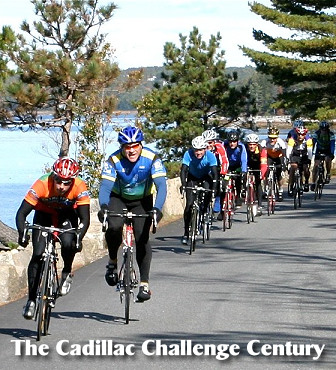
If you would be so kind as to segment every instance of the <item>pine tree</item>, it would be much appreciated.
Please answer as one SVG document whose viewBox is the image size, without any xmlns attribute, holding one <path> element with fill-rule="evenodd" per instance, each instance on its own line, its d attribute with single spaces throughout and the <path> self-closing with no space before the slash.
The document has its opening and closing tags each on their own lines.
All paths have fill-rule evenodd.
<svg viewBox="0 0 336 370">
<path fill-rule="evenodd" d="M 221 38 L 219 32 L 216 36 L 211 35 L 208 45 L 204 40 L 196 27 L 194 27 L 188 38 L 180 34 L 180 48 L 169 42 L 164 45 L 165 71 L 162 75 L 163 81 L 162 85 L 154 84 L 154 89 L 144 96 L 142 100 L 136 103 L 139 116 L 146 117 L 145 125 L 146 141 L 156 140 L 166 159 L 176 159 L 181 157 L 183 152 L 190 146 L 192 138 L 210 127 L 220 127 L 220 117 L 236 118 L 244 110 L 248 97 L 248 90 L 246 86 L 235 88 L 232 84 L 237 78 L 237 73 L 227 74 L 225 68 L 224 51 L 218 51 Z"/>
<path fill-rule="evenodd" d="M 115 107 L 116 100 L 114 96 L 105 94 L 105 90 L 116 79 L 120 72 L 117 64 L 113 62 L 113 52 L 111 46 L 105 42 L 105 35 L 99 33 L 100 27 L 111 19 L 116 8 L 113 2 L 103 6 L 98 6 L 98 0 L 69 0 L 65 1 L 57 0 L 31 0 L 38 20 L 34 22 L 32 26 L 25 21 L 21 24 L 21 29 L 26 35 L 18 34 L 14 41 L 6 43 L 6 47 L 1 47 L 0 60 L 7 59 L 15 64 L 16 79 L 8 81 L 5 87 L 5 98 L 0 108 L 0 119 L 7 124 L 13 122 L 31 126 L 48 127 L 60 127 L 62 131 L 62 141 L 60 151 L 60 156 L 68 155 L 69 150 L 71 125 L 86 116 L 90 123 L 94 116 L 100 121 L 104 115 L 110 115 Z M 41 118 L 41 110 L 51 110 L 53 118 L 46 120 Z M 138 78 L 137 72 L 130 77 Z"/>
<path fill-rule="evenodd" d="M 300 0 L 296 1 L 284 0 L 271 0 L 272 7 L 268 7 L 256 2 L 249 4 L 252 11 L 271 23 L 291 31 L 291 37 L 274 37 L 260 30 L 253 30 L 254 38 L 264 44 L 268 50 L 267 52 L 260 52 L 244 46 L 240 48 L 256 65 L 258 71 L 271 75 L 275 84 L 283 87 L 283 92 L 279 95 L 276 107 L 288 110 L 294 109 L 294 116 L 304 115 L 321 119 L 335 118 L 336 114 L 336 102 L 335 98 L 336 88 L 335 82 L 336 78 L 336 18 L 335 13 L 336 0 Z"/>
</svg>

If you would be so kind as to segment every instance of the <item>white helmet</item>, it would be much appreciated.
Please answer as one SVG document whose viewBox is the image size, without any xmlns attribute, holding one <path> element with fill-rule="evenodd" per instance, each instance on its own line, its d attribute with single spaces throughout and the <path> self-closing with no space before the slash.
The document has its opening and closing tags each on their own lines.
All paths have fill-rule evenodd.
<svg viewBox="0 0 336 370">
<path fill-rule="evenodd" d="M 212 130 L 207 130 L 202 133 L 202 135 L 205 141 L 211 141 L 216 140 L 218 136 L 214 129 L 210 129 Z"/>
<path fill-rule="evenodd" d="M 247 134 L 246 141 L 248 143 L 258 143 L 259 141 L 259 136 L 256 134 L 252 133 L 248 135 Z"/>
<path fill-rule="evenodd" d="M 192 141 L 192 147 L 195 149 L 203 149 L 207 148 L 207 144 L 203 137 L 204 136 L 196 136 Z"/>
</svg>

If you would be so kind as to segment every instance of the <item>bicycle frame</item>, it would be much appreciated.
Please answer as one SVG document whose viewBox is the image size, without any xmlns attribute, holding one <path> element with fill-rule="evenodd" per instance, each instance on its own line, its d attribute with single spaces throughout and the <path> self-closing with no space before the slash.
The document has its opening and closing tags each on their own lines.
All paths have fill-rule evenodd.
<svg viewBox="0 0 336 370">
<path fill-rule="evenodd" d="M 302 176 L 302 168 L 303 167 L 299 166 L 295 169 L 294 175 L 293 190 L 293 195 L 294 209 L 298 209 L 297 208 L 302 206 L 303 187 Z"/>
<path fill-rule="evenodd" d="M 246 193 L 245 200 L 247 216 L 247 223 L 254 222 L 254 218 L 256 213 L 256 208 L 255 210 L 257 200 L 255 184 L 255 173 L 259 173 L 260 175 L 260 170 L 249 170 L 247 175 L 246 188 Z"/>
<path fill-rule="evenodd" d="M 267 210 L 268 216 L 269 216 L 275 212 L 276 197 L 278 194 L 278 188 L 276 174 L 274 165 L 270 165 L 268 170 L 268 174 L 266 183 L 266 187 L 267 191 L 266 190 L 267 196 Z"/>
<path fill-rule="evenodd" d="M 321 198 L 325 182 L 325 157 L 324 155 L 320 155 L 320 158 L 319 163 L 317 169 L 316 179 L 315 183 L 314 200 L 316 200 Z"/>
<path fill-rule="evenodd" d="M 42 335 L 44 336 L 48 334 L 51 313 L 51 309 L 55 307 L 56 299 L 58 298 L 60 285 L 58 276 L 57 267 L 58 255 L 56 251 L 56 241 L 60 242 L 59 235 L 66 232 L 71 232 L 76 234 L 77 238 L 77 248 L 79 244 L 79 235 L 75 228 L 65 229 L 56 228 L 52 226 L 43 226 L 35 224 L 30 225 L 27 221 L 24 230 L 23 240 L 27 240 L 27 234 L 28 230 L 38 230 L 43 238 L 45 239 L 45 249 L 41 257 L 42 264 L 36 298 L 36 307 L 34 319 L 37 323 L 37 336 L 36 340 L 39 341 Z"/>
<path fill-rule="evenodd" d="M 104 233 L 107 229 L 107 217 L 120 217 L 124 219 L 123 245 L 123 261 L 118 274 L 118 282 L 116 288 L 120 295 L 120 299 L 121 303 L 125 302 L 125 323 L 129 324 L 131 296 L 135 303 L 135 296 L 134 291 L 138 284 L 137 276 L 134 261 L 134 239 L 133 224 L 132 222 L 133 218 L 150 218 L 152 213 L 140 214 L 136 214 L 124 209 L 122 213 L 116 213 L 105 209 L 102 230 Z M 157 224 L 156 213 L 154 213 L 153 222 L 153 227 L 152 232 L 155 233 Z"/>
<path fill-rule="evenodd" d="M 203 238 L 203 243 L 210 238 L 210 231 L 212 220 L 212 204 L 211 200 L 210 203 L 206 210 L 204 208 L 205 196 L 206 192 L 212 192 L 212 190 L 199 186 L 195 186 L 193 187 L 185 187 L 194 193 L 194 200 L 192 205 L 191 218 L 189 227 L 190 243 L 190 249 L 189 253 L 190 255 L 195 251 L 197 235 L 202 234 Z"/>
<path fill-rule="evenodd" d="M 234 178 L 238 176 L 237 174 L 233 173 L 229 173 L 224 176 L 224 181 L 228 181 L 225 187 L 225 194 L 222 207 L 223 219 L 223 231 L 226 231 L 226 229 L 230 229 L 232 226 L 233 217 L 234 213 L 235 206 L 236 192 L 235 182 Z"/>
</svg>

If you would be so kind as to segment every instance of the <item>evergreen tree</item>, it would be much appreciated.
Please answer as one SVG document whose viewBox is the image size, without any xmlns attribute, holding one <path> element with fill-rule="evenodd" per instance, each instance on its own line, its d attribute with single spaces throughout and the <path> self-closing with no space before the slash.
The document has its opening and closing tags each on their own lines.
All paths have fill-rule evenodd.
<svg viewBox="0 0 336 370">
<path fill-rule="evenodd" d="M 277 108 L 294 109 L 294 115 L 304 115 L 321 119 L 332 118 L 336 116 L 336 102 L 335 98 L 336 90 L 336 59 L 336 22 L 335 12 L 336 0 L 271 0 L 272 8 L 256 2 L 250 4 L 251 10 L 266 20 L 291 31 L 291 37 L 274 37 L 260 30 L 253 30 L 254 39 L 262 42 L 268 48 L 269 52 L 260 52 L 247 47 L 241 47 L 244 53 L 251 58 L 256 65 L 258 71 L 271 75 L 275 84 L 283 87 L 282 92 L 278 97 Z"/>
<path fill-rule="evenodd" d="M 204 40 L 196 27 L 194 27 L 188 38 L 180 34 L 180 48 L 169 42 L 164 45 L 165 71 L 162 75 L 163 83 L 154 85 L 154 89 L 144 96 L 142 100 L 136 103 L 139 116 L 143 116 L 147 119 L 144 124 L 147 141 L 158 140 L 157 148 L 161 149 L 166 159 L 175 159 L 180 158 L 183 152 L 190 146 L 192 138 L 210 127 L 220 127 L 220 117 L 236 118 L 243 110 L 246 105 L 248 94 L 247 86 L 237 88 L 231 85 L 237 78 L 237 73 L 227 74 L 225 68 L 224 51 L 217 51 L 221 38 L 219 33 L 210 37 L 208 45 Z"/>
<path fill-rule="evenodd" d="M 25 20 L 21 26 L 28 40 L 21 34 L 16 35 L 15 42 L 7 43 L 5 48 L 0 46 L 0 60 L 6 58 L 15 64 L 17 77 L 6 84 L 5 98 L 0 108 L 0 119 L 7 124 L 14 122 L 31 126 L 58 127 L 62 128 L 62 142 L 60 150 L 60 156 L 67 155 L 69 151 L 71 126 L 82 117 L 86 117 L 90 123 L 95 116 L 100 122 L 104 115 L 108 115 L 112 113 L 115 107 L 116 100 L 114 96 L 105 94 L 105 90 L 116 78 L 120 72 L 117 64 L 113 62 L 113 55 L 112 48 L 105 41 L 105 35 L 99 33 L 100 27 L 111 19 L 117 6 L 113 3 L 103 6 L 98 6 L 98 0 L 31 0 L 38 18 L 31 27 Z M 45 120 L 41 119 L 41 110 L 52 110 L 52 119 Z M 129 80 L 139 78 L 138 74 L 134 73 Z M 6 35 L 2 32 L 2 39 Z"/>
</svg>

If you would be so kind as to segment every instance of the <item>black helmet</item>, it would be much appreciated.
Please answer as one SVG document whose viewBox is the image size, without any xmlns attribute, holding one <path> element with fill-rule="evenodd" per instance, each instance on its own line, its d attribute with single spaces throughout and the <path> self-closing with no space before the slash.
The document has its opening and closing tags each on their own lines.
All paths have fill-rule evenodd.
<svg viewBox="0 0 336 370">
<path fill-rule="evenodd" d="M 329 122 L 328 122 L 324 120 L 319 123 L 319 127 L 322 128 L 328 129 L 330 127 Z"/>
<path fill-rule="evenodd" d="M 239 139 L 239 133 L 236 131 L 230 131 L 227 135 L 227 140 L 230 142 L 238 141 Z"/>
</svg>

